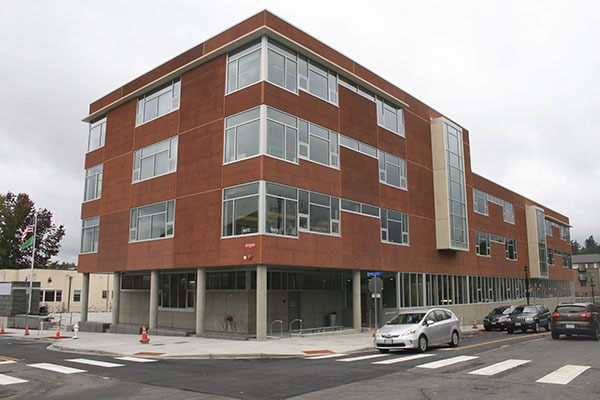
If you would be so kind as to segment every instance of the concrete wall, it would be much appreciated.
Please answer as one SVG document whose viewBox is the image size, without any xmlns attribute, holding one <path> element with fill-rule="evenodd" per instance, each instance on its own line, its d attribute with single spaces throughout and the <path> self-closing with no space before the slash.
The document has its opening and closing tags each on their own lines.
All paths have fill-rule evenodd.
<svg viewBox="0 0 600 400">
<path fill-rule="evenodd" d="M 121 291 L 120 306 L 120 323 L 143 325 L 148 325 L 149 319 L 149 301 L 150 291 L 124 290 Z"/>
</svg>

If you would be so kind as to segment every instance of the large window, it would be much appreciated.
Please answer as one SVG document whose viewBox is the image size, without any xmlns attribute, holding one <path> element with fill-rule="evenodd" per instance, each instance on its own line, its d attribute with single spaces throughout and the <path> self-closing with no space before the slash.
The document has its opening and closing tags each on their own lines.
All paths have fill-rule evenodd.
<svg viewBox="0 0 600 400">
<path fill-rule="evenodd" d="M 381 208 L 381 240 L 384 242 L 400 244 L 409 244 L 409 238 L 408 215 L 400 212 Z"/>
<path fill-rule="evenodd" d="M 84 195 L 84 201 L 88 201 L 100 198 L 101 196 L 102 188 L 103 168 L 103 164 L 99 164 L 86 170 L 85 190 Z"/>
<path fill-rule="evenodd" d="M 180 98 L 180 78 L 177 78 L 139 97 L 138 101 L 136 121 L 136 125 L 140 125 L 175 110 L 179 108 Z"/>
<path fill-rule="evenodd" d="M 175 171 L 177 166 L 178 140 L 178 136 L 170 138 L 135 151 L 134 155 L 133 170 L 133 182 L 139 181 L 167 174 Z"/>
<path fill-rule="evenodd" d="M 226 118 L 225 127 L 225 163 L 230 162 L 254 156 L 259 154 L 260 144 L 260 107 L 255 108 Z"/>
<path fill-rule="evenodd" d="M 99 229 L 99 217 L 91 217 L 93 218 L 84 219 L 82 223 L 81 251 L 81 253 L 93 253 L 98 251 Z"/>
<path fill-rule="evenodd" d="M 378 97 L 376 100 L 377 110 L 377 120 L 379 125 L 399 135 L 404 136 L 404 116 L 403 109 L 395 106 Z"/>
<path fill-rule="evenodd" d="M 248 184 L 226 189 L 223 192 L 223 237 L 251 234 L 259 232 L 259 182 Z"/>
<path fill-rule="evenodd" d="M 466 189 L 464 173 L 464 162 L 462 142 L 462 132 L 453 126 L 445 123 L 448 180 L 449 194 L 450 227 L 451 245 L 457 248 L 468 249 L 467 219 L 466 208 Z"/>
<path fill-rule="evenodd" d="M 217 272 L 206 272 L 206 290 L 246 290 L 246 271 L 221 271 Z"/>
<path fill-rule="evenodd" d="M 126 290 L 150 290 L 150 274 L 144 274 L 136 273 L 134 274 L 130 273 L 126 273 L 122 275 L 121 284 L 121 289 Z"/>
<path fill-rule="evenodd" d="M 517 247 L 516 240 L 512 239 L 506 239 L 506 258 L 509 260 L 517 260 Z"/>
<path fill-rule="evenodd" d="M 299 220 L 299 226 L 300 230 L 330 234 L 340 234 L 339 202 L 339 198 L 329 196 L 314 192 L 310 192 L 303 190 L 299 190 L 298 194 Z"/>
<path fill-rule="evenodd" d="M 168 201 L 131 209 L 130 222 L 130 242 L 172 237 L 174 234 L 174 224 L 175 200 Z"/>
<path fill-rule="evenodd" d="M 473 190 L 474 204 L 474 211 L 480 214 L 489 215 L 489 209 L 488 202 L 490 202 L 500 206 L 503 208 L 503 218 L 504 222 L 515 223 L 515 219 L 514 208 L 513 204 L 496 196 L 482 191 L 474 188 Z"/>
<path fill-rule="evenodd" d="M 381 151 L 379 151 L 379 181 L 399 188 L 406 189 L 407 187 L 406 172 L 406 161 L 403 159 Z"/>
<path fill-rule="evenodd" d="M 196 289 L 196 273 L 168 273 L 168 274 L 159 274 L 159 307 L 163 308 L 184 309 L 193 309 Z"/>
<path fill-rule="evenodd" d="M 299 154 L 301 158 L 306 158 L 312 161 L 322 164 L 337 167 L 339 166 L 339 141 L 338 134 L 334 132 L 303 120 L 299 120 Z"/>
<path fill-rule="evenodd" d="M 267 154 L 293 162 L 297 162 L 298 134 L 298 119 L 288 114 L 269 107 L 267 109 Z"/>
<path fill-rule="evenodd" d="M 291 236 L 297 236 L 297 216 L 298 212 L 297 189 L 268 182 L 266 184 L 266 225 L 265 232 L 271 234 Z"/>
<path fill-rule="evenodd" d="M 260 70 L 261 44 L 260 40 L 251 43 L 233 52 L 229 53 L 228 57 L 227 88 L 227 94 L 253 84 L 260 80 Z"/>
<path fill-rule="evenodd" d="M 105 116 L 91 122 L 89 128 L 88 148 L 88 152 L 104 146 L 105 145 L 106 125 L 107 120 Z"/>
<path fill-rule="evenodd" d="M 338 101 L 338 92 L 337 75 L 325 68 L 302 56 L 298 56 L 298 63 L 299 87 L 324 100 L 328 101 L 337 105 Z"/>
<path fill-rule="evenodd" d="M 297 92 L 298 71 L 297 58 L 296 53 L 282 45 L 269 39 L 268 44 L 268 66 L 267 77 L 268 81 L 282 87 L 294 92 Z"/>
<path fill-rule="evenodd" d="M 476 232 L 476 254 L 482 256 L 490 256 L 490 235 L 489 233 L 481 232 L 477 231 L 479 232 Z"/>
<path fill-rule="evenodd" d="M 486 193 L 474 188 L 473 190 L 474 204 L 474 211 L 480 214 L 487 215 L 489 215 L 489 213 L 487 197 Z"/>
</svg>

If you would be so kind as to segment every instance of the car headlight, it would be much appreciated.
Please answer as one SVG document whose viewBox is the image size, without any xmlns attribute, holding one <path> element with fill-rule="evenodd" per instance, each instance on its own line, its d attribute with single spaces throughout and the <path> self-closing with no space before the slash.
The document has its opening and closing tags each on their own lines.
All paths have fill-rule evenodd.
<svg viewBox="0 0 600 400">
<path fill-rule="evenodd" d="M 401 335 L 403 336 L 407 336 L 415 334 L 417 330 L 415 329 L 417 328 L 414 328 L 410 329 L 406 331 Z"/>
<path fill-rule="evenodd" d="M 528 322 L 532 322 L 533 320 L 533 318 L 531 317 L 526 317 L 525 321 L 526 320 Z"/>
<path fill-rule="evenodd" d="M 500 317 L 498 321 L 500 322 L 504 322 L 508 320 L 508 317 L 504 316 L 502 317 Z"/>
</svg>

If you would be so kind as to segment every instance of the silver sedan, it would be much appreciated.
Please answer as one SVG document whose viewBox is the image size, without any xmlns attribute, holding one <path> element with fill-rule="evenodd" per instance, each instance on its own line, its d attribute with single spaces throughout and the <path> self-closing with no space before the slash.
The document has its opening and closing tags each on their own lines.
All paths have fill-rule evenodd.
<svg viewBox="0 0 600 400">
<path fill-rule="evenodd" d="M 387 352 L 391 349 L 417 349 L 422 352 L 426 351 L 430 345 L 448 344 L 453 347 L 458 345 L 460 340 L 460 321 L 452 311 L 440 308 L 433 309 L 412 311 L 405 311 L 398 314 L 379 329 L 375 337 L 375 345 L 378 350 L 383 353 Z"/>
</svg>

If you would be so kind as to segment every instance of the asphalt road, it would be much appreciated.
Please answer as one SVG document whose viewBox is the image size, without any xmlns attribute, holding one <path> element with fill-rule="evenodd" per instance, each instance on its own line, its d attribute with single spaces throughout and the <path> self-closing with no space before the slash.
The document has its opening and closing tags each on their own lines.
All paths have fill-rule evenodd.
<svg viewBox="0 0 600 400">
<path fill-rule="evenodd" d="M 498 332 L 483 332 L 476 337 L 464 339 L 457 349 L 441 348 L 433 349 L 422 358 L 418 353 L 398 352 L 382 355 L 372 352 L 325 358 L 264 359 L 254 360 L 175 360 L 161 359 L 155 362 L 143 363 L 111 357 L 63 353 L 45 350 L 46 343 L 7 337 L 0 337 L 0 398 L 21 399 L 226 399 L 364 399 L 368 398 L 391 399 L 549 399 L 600 399 L 600 342 L 577 338 L 552 340 L 547 333 L 510 335 Z M 57 368 L 46 364 L 56 365 L 60 371 L 51 371 L 44 368 Z M 555 383 L 536 382 L 540 379 Z"/>
</svg>

